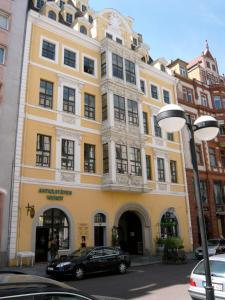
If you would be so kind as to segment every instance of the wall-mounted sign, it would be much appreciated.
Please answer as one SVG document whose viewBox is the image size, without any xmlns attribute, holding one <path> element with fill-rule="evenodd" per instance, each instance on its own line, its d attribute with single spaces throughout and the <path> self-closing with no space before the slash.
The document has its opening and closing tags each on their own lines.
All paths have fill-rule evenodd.
<svg viewBox="0 0 225 300">
<path fill-rule="evenodd" d="M 71 195 L 72 195 L 72 191 L 65 190 L 59 189 L 49 189 L 41 188 L 37 191 L 40 193 L 47 194 L 46 197 L 49 200 L 63 200 L 64 198 L 64 196 Z"/>
<path fill-rule="evenodd" d="M 79 233 L 80 237 L 85 236 L 88 240 L 88 223 L 81 223 L 78 225 L 79 231 Z"/>
</svg>

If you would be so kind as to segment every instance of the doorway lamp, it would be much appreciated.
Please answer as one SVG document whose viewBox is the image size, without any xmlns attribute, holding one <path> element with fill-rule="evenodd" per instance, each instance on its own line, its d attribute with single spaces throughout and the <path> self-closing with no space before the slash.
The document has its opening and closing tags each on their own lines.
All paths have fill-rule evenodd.
<svg viewBox="0 0 225 300">
<path fill-rule="evenodd" d="M 206 229 L 203 211 L 203 205 L 201 199 L 200 188 L 200 184 L 196 153 L 195 144 L 195 139 L 201 141 L 208 141 L 214 139 L 217 135 L 219 131 L 218 124 L 217 120 L 211 116 L 205 115 L 200 117 L 195 120 L 194 124 L 192 124 L 191 119 L 186 116 L 185 111 L 180 106 L 173 104 L 168 104 L 161 108 L 158 113 L 156 118 L 159 126 L 164 130 L 171 133 L 181 130 L 184 126 L 186 124 L 189 131 L 189 140 L 191 156 L 192 163 L 193 167 L 194 181 L 196 200 L 197 203 L 199 220 L 201 240 L 203 252 L 204 264 L 206 279 L 206 284 L 205 288 L 206 292 L 206 300 L 215 300 L 214 294 L 214 290 L 212 285 L 210 269 L 208 250 L 207 245 L 207 240 Z"/>
</svg>

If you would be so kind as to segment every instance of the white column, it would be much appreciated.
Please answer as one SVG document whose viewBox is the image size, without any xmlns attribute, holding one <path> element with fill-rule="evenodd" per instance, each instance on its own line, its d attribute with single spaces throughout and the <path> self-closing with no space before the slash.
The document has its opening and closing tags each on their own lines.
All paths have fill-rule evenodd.
<svg viewBox="0 0 225 300">
<path fill-rule="evenodd" d="M 81 88 L 82 87 L 78 86 L 76 88 L 76 99 L 75 108 L 76 122 L 76 126 L 80 126 L 81 116 Z"/>
<path fill-rule="evenodd" d="M 81 139 L 76 139 L 75 142 L 75 160 L 74 165 L 75 169 L 74 167 L 75 173 L 75 180 L 76 184 L 79 184 L 80 182 L 80 173 L 81 167 L 80 168 L 81 157 Z"/>
<path fill-rule="evenodd" d="M 62 117 L 63 105 L 63 85 L 61 79 L 59 79 L 58 86 L 58 94 L 57 109 L 57 119 L 58 121 L 62 121 Z"/>
<path fill-rule="evenodd" d="M 138 109 L 139 119 L 139 123 L 140 133 L 143 134 L 144 134 L 144 130 L 143 119 L 143 113 L 142 106 L 141 102 L 138 102 Z"/>
<path fill-rule="evenodd" d="M 112 79 L 113 75 L 112 77 L 112 53 L 111 51 L 107 51 L 106 54 L 106 63 L 107 73 L 107 77 L 110 79 Z"/>
<path fill-rule="evenodd" d="M 136 84 L 138 88 L 139 91 L 140 89 L 140 70 L 138 65 L 136 61 L 135 68 L 136 66 Z"/>
<path fill-rule="evenodd" d="M 61 139 L 60 137 L 56 137 L 56 163 L 55 161 L 56 171 L 55 176 L 56 181 L 61 181 Z"/>
<path fill-rule="evenodd" d="M 147 180 L 146 167 L 146 156 L 144 147 L 142 147 L 141 150 L 141 157 L 142 171 L 142 175 L 144 184 L 147 184 Z"/>
<path fill-rule="evenodd" d="M 109 143 L 109 165 L 112 181 L 114 183 L 116 183 L 116 155 L 115 146 L 115 142 L 111 140 Z"/>
<path fill-rule="evenodd" d="M 114 101 L 113 94 L 112 92 L 108 92 L 107 97 L 107 106 L 108 110 L 107 115 L 108 113 L 108 119 L 109 125 L 110 127 L 114 127 Z"/>
</svg>

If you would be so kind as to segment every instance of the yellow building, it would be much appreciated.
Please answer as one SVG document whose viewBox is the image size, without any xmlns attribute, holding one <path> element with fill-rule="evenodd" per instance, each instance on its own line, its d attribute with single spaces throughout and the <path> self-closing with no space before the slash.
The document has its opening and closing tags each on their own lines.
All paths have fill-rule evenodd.
<svg viewBox="0 0 225 300">
<path fill-rule="evenodd" d="M 172 235 L 179 235 L 183 240 L 186 251 L 191 251 L 190 225 L 188 218 L 187 195 L 184 174 L 183 153 L 179 134 L 168 135 L 157 126 L 155 117 L 160 108 L 167 103 L 176 103 L 176 80 L 167 73 L 164 65 L 160 65 L 161 71 L 151 65 L 148 46 L 144 43 L 141 35 L 132 30 L 132 18 L 123 16 L 116 10 L 106 9 L 98 13 L 89 8 L 88 1 L 40 1 L 34 0 L 34 8 L 30 10 L 28 17 L 17 139 L 17 150 L 13 196 L 10 247 L 10 258 L 12 263 L 17 251 L 34 251 L 38 261 L 47 259 L 48 240 L 54 235 L 58 238 L 60 251 L 67 252 L 79 248 L 83 235 L 87 245 L 110 245 L 116 241 L 124 249 L 134 254 L 155 254 L 157 238 Z"/>
</svg>

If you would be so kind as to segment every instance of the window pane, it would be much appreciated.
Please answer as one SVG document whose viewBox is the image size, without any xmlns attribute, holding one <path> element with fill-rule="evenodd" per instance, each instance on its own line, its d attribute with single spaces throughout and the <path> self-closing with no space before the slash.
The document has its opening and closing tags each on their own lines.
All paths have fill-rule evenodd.
<svg viewBox="0 0 225 300">
<path fill-rule="evenodd" d="M 55 44 L 51 43 L 47 41 L 43 40 L 42 49 L 42 56 L 48 58 L 52 60 L 55 60 L 55 46 L 56 48 Z"/>
<path fill-rule="evenodd" d="M 0 64 L 4 64 L 4 60 L 5 50 L 4 48 L 0 48 Z"/>
<path fill-rule="evenodd" d="M 90 59 L 91 58 L 84 57 L 84 72 L 88 73 L 89 74 L 94 75 L 94 60 Z"/>
<path fill-rule="evenodd" d="M 85 106 L 84 113 L 85 117 L 91 119 L 95 120 L 95 96 L 85 93 Z"/>
<path fill-rule="evenodd" d="M 65 49 L 64 50 L 64 64 L 73 68 L 76 68 L 76 53 L 72 51 Z"/>
<path fill-rule="evenodd" d="M 0 12 L 0 28 L 7 29 L 8 29 L 8 16 L 5 15 Z"/>
</svg>

